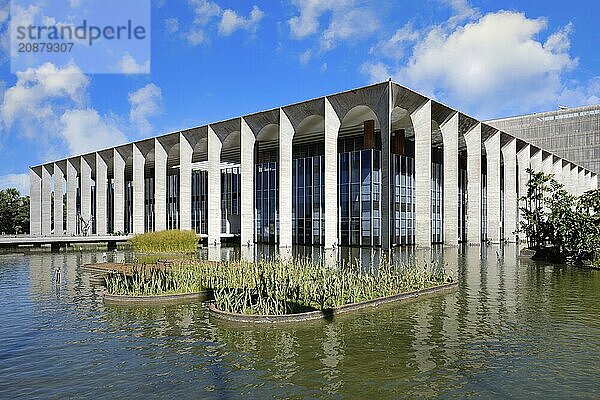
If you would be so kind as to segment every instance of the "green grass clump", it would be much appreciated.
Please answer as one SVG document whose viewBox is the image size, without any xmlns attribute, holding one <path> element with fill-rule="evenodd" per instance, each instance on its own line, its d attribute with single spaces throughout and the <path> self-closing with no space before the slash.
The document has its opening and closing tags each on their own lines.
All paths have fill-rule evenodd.
<svg viewBox="0 0 600 400">
<path fill-rule="evenodd" d="M 105 277 L 106 288 L 108 293 L 118 295 L 141 296 L 193 293 L 201 291 L 202 289 L 196 276 L 195 271 L 181 266 L 170 268 L 153 268 L 145 269 L 135 268 L 130 276 L 121 272 L 112 272 Z"/>
<path fill-rule="evenodd" d="M 448 281 L 443 265 L 435 262 L 423 264 L 419 266 L 403 264 L 397 267 L 384 260 L 376 270 L 361 272 L 357 266 L 341 266 L 334 268 L 314 264 L 307 259 L 291 259 L 254 262 L 243 261 L 214 263 L 209 261 L 181 260 L 174 266 L 161 269 L 135 270 L 131 276 L 115 273 L 106 278 L 107 291 L 112 294 L 139 295 L 152 295 L 196 292 L 205 288 L 213 289 L 216 306 L 221 310 L 236 313 L 275 315 L 291 314 L 313 310 L 321 310 L 425 288 L 441 284 Z"/>
<path fill-rule="evenodd" d="M 198 239 L 194 231 L 190 230 L 166 230 L 164 231 L 152 232 L 136 235 L 130 240 L 134 251 L 149 253 L 195 253 L 197 250 Z"/>
</svg>

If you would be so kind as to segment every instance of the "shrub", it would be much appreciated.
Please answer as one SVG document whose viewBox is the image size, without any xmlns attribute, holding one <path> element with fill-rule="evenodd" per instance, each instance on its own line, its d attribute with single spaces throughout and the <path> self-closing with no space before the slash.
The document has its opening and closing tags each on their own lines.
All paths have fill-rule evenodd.
<svg viewBox="0 0 600 400">
<path fill-rule="evenodd" d="M 134 236 L 130 241 L 133 247 L 134 251 L 152 253 L 195 253 L 197 250 L 198 239 L 194 231 L 188 230 L 165 230 L 167 231 L 150 232 Z"/>
</svg>

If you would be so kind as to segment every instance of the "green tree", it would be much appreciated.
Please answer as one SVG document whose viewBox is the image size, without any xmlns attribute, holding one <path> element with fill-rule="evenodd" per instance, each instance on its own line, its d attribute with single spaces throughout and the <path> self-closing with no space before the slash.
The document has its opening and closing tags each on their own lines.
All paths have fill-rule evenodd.
<svg viewBox="0 0 600 400">
<path fill-rule="evenodd" d="M 25 233 L 29 233 L 29 196 L 21 196 L 18 190 L 14 188 L 9 188 L 0 191 L 0 233 L 14 234 Z"/>
</svg>

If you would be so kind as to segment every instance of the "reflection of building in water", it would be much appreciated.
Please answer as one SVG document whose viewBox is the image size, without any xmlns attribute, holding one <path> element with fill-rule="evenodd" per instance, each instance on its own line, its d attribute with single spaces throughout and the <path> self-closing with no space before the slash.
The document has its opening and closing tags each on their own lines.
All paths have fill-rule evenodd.
<svg viewBox="0 0 600 400">
<path fill-rule="evenodd" d="M 133 233 L 169 229 L 193 229 L 208 240 L 208 246 L 218 246 L 223 238 L 234 239 L 243 245 L 267 243 L 288 247 L 294 244 L 323 246 L 328 249 L 341 246 L 381 247 L 385 251 L 396 245 L 427 247 L 437 243 L 447 244 L 516 241 L 514 232 L 518 224 L 518 196 L 525 194 L 528 169 L 553 173 L 574 195 L 597 186 L 596 172 L 562 158 L 561 153 L 537 145 L 468 116 L 398 84 L 389 81 L 198 127 L 36 166 L 30 169 L 31 233 L 37 235 L 128 232 Z"/>
</svg>

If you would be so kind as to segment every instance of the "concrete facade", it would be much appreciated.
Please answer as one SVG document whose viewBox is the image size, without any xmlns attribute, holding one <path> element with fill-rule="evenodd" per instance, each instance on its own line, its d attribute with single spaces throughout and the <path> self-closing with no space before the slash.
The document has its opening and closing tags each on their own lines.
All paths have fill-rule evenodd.
<svg viewBox="0 0 600 400">
<path fill-rule="evenodd" d="M 553 173 L 574 194 L 597 186 L 596 173 L 459 112 L 390 81 L 258 113 L 49 163 L 31 168 L 31 232 L 35 235 L 83 235 L 82 224 L 93 221 L 93 228 L 87 234 L 141 233 L 147 230 L 164 230 L 169 226 L 190 229 L 207 238 L 209 246 L 218 246 L 224 238 L 237 237 L 244 247 L 260 240 L 288 247 L 294 244 L 316 244 L 329 248 L 346 245 L 379 246 L 386 248 L 402 243 L 426 248 L 437 242 L 454 247 L 461 241 L 458 225 L 466 226 L 466 242 L 479 246 L 483 232 L 490 242 L 515 241 L 518 224 L 518 198 L 526 193 L 527 168 Z M 52 191 L 54 195 L 54 215 L 50 206 Z M 62 201 L 66 175 L 66 203 Z M 61 217 L 66 206 L 66 225 Z"/>
</svg>

